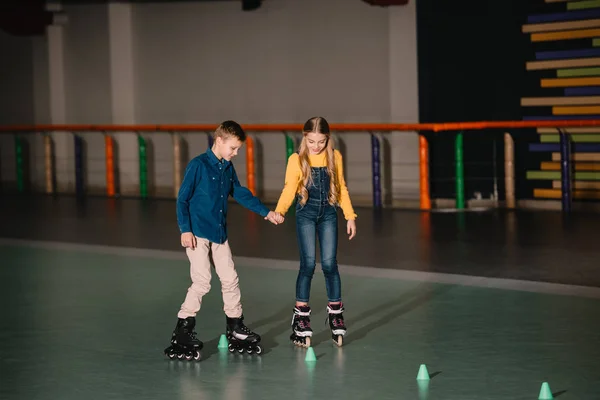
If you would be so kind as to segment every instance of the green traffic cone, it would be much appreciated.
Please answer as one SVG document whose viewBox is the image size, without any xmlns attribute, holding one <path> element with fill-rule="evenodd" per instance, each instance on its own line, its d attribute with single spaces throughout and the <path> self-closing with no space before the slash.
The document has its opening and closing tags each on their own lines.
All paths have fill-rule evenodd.
<svg viewBox="0 0 600 400">
<path fill-rule="evenodd" d="M 305 359 L 306 362 L 316 362 L 317 360 L 314 350 L 312 347 L 309 347 L 306 354 Z"/>
<path fill-rule="evenodd" d="M 221 334 L 220 339 L 218 344 L 218 348 L 228 348 L 228 341 L 225 334 Z"/>
<path fill-rule="evenodd" d="M 418 372 L 417 379 L 418 380 L 429 380 L 430 378 L 427 368 L 425 364 L 421 364 Z"/>
<path fill-rule="evenodd" d="M 543 382 L 540 391 L 538 399 L 541 400 L 551 400 L 553 399 L 553 395 L 547 382 Z"/>
</svg>

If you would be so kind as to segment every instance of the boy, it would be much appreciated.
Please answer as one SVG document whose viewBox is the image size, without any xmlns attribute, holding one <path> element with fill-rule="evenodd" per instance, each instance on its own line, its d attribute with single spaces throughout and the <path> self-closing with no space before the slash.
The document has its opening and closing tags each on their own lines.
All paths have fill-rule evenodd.
<svg viewBox="0 0 600 400">
<path fill-rule="evenodd" d="M 224 121 L 213 134 L 214 142 L 212 148 L 191 160 L 187 167 L 178 195 L 177 204 L 177 220 L 181 235 L 181 244 L 185 249 L 190 262 L 190 272 L 192 283 L 178 313 L 178 321 L 172 335 L 171 346 L 164 351 L 169 358 L 182 358 L 199 360 L 203 343 L 196 338 L 195 325 L 195 316 L 200 309 L 203 296 L 210 291 L 211 271 L 210 255 L 221 283 L 224 308 L 230 351 L 262 352 L 259 335 L 251 331 L 244 325 L 238 276 L 233 261 L 228 241 L 226 221 L 228 200 L 230 195 L 244 207 L 259 214 L 274 224 L 282 223 L 284 219 L 282 215 L 269 210 L 246 188 L 240 185 L 234 166 L 231 162 L 245 141 L 246 135 L 240 125 L 233 121 Z"/>
</svg>

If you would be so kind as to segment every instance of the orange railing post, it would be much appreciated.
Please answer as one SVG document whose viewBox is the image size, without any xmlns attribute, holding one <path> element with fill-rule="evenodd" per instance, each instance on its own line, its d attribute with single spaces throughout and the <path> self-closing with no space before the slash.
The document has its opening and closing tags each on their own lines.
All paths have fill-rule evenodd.
<svg viewBox="0 0 600 400">
<path fill-rule="evenodd" d="M 252 194 L 256 195 L 255 168 L 254 143 L 253 138 L 248 135 L 246 142 L 246 158 L 247 180 L 247 184 L 248 188 L 252 193 Z"/>
<path fill-rule="evenodd" d="M 429 187 L 429 151 L 427 138 L 423 135 L 419 135 L 419 164 L 420 186 L 420 208 L 423 210 L 431 210 L 431 203 Z"/>
<path fill-rule="evenodd" d="M 105 137 L 105 147 L 106 169 L 106 192 L 108 197 L 115 197 L 115 187 L 114 164 L 114 147 L 113 138 L 107 134 Z"/>
</svg>

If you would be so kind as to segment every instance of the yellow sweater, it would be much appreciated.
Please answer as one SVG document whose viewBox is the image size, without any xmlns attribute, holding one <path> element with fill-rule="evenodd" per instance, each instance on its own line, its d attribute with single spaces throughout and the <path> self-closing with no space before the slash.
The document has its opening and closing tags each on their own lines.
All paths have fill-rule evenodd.
<svg viewBox="0 0 600 400">
<path fill-rule="evenodd" d="M 300 191 L 302 183 L 302 174 L 299 155 L 296 152 L 289 157 L 285 177 L 285 184 L 281 194 L 275 211 L 284 215 L 292 204 L 296 196 Z M 342 155 L 338 150 L 334 150 L 334 154 L 336 171 L 336 176 L 340 187 L 339 204 L 343 211 L 346 220 L 353 220 L 357 217 L 352 206 L 348 190 L 345 182 L 342 159 Z M 326 166 L 326 152 L 324 151 L 317 155 L 309 154 L 309 162 L 312 167 L 322 167 Z"/>
</svg>

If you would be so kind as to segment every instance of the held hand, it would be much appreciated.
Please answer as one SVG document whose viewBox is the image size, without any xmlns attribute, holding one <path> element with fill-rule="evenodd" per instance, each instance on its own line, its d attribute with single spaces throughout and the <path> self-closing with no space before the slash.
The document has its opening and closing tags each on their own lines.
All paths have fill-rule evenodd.
<svg viewBox="0 0 600 400">
<path fill-rule="evenodd" d="M 267 220 L 276 225 L 280 224 L 284 222 L 284 218 L 280 213 L 276 213 L 272 211 L 271 210 L 265 218 L 265 220 Z"/>
<path fill-rule="evenodd" d="M 181 243 L 182 247 L 187 248 L 191 248 L 193 251 L 196 247 L 196 238 L 193 233 L 189 232 L 186 232 L 181 234 Z"/>
<path fill-rule="evenodd" d="M 280 213 L 275 213 L 275 218 L 278 224 L 282 224 L 283 223 L 285 219 L 283 215 Z"/>
<path fill-rule="evenodd" d="M 351 240 L 354 236 L 355 238 L 357 227 L 356 229 L 356 224 L 355 220 L 348 220 L 347 223 L 347 233 L 349 236 L 349 240 Z"/>
</svg>

